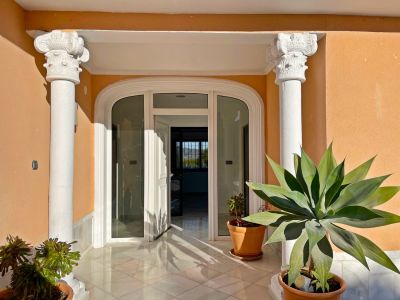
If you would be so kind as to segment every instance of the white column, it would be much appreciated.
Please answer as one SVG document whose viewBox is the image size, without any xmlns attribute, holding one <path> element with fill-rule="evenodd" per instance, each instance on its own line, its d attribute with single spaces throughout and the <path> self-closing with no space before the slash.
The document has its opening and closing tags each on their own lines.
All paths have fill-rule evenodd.
<svg viewBox="0 0 400 300">
<path fill-rule="evenodd" d="M 279 86 L 280 102 L 280 149 L 281 165 L 286 169 L 294 173 L 293 153 L 300 154 L 302 142 L 302 134 L 301 85 L 305 80 L 305 72 L 308 67 L 306 65 L 307 57 L 313 55 L 317 49 L 317 38 L 316 34 L 306 33 L 279 33 L 276 39 L 273 51 L 278 60 L 277 64 L 274 70 L 276 74 L 276 82 Z M 293 247 L 294 241 L 282 242 L 282 265 L 285 266 L 289 264 L 290 254 Z"/>
<path fill-rule="evenodd" d="M 56 30 L 36 38 L 34 44 L 37 51 L 45 54 L 47 74 L 46 78 L 51 84 L 51 125 L 50 158 L 49 201 L 49 237 L 58 238 L 62 241 L 73 242 L 73 183 L 74 161 L 74 136 L 76 109 L 75 96 L 75 85 L 79 84 L 79 74 L 82 70 L 79 66 L 81 62 L 86 62 L 89 58 L 89 52 L 84 46 L 84 41 L 76 32 Z M 74 299 L 81 299 L 87 296 L 83 283 L 74 279 L 72 273 L 65 278 L 74 291 Z"/>
</svg>

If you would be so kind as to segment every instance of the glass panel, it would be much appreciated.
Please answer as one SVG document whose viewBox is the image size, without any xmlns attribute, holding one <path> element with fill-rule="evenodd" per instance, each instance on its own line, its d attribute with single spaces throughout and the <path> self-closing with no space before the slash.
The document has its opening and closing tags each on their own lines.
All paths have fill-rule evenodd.
<svg viewBox="0 0 400 300">
<path fill-rule="evenodd" d="M 180 141 L 177 141 L 176 144 L 175 162 L 175 168 L 179 169 L 181 168 L 180 163 L 181 165 L 180 157 L 181 159 L 181 148 Z"/>
<path fill-rule="evenodd" d="M 124 98 L 115 103 L 112 110 L 112 193 L 112 238 L 144 237 L 144 95 L 130 97 Z"/>
<path fill-rule="evenodd" d="M 208 108 L 208 94 L 186 93 L 157 93 L 159 94 L 154 94 L 153 99 L 153 104 L 154 108 Z"/>
<path fill-rule="evenodd" d="M 218 194 L 218 236 L 229 235 L 226 222 L 231 219 L 227 205 L 227 200 L 233 195 L 240 193 L 247 194 L 245 182 L 248 178 L 247 171 L 248 157 L 248 136 L 247 132 L 248 128 L 249 112 L 246 104 L 242 101 L 234 98 L 222 96 L 217 96 L 217 152 L 218 178 L 217 182 Z M 248 200 L 246 197 L 246 207 L 248 207 Z"/>
<path fill-rule="evenodd" d="M 182 157 L 183 169 L 196 169 L 200 168 L 200 148 L 199 150 L 200 143 L 198 142 L 189 141 L 187 142 L 182 142 Z"/>
<path fill-rule="evenodd" d="M 204 168 L 208 168 L 208 141 L 204 142 L 201 142 L 201 167 Z"/>
</svg>

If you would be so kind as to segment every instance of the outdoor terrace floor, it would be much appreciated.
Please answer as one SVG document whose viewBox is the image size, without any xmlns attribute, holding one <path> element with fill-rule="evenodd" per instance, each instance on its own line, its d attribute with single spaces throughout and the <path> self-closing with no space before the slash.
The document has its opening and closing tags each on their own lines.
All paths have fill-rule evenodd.
<svg viewBox="0 0 400 300">
<path fill-rule="evenodd" d="M 187 299 L 191 300 L 202 299 L 230 299 L 270 299 L 269 286 L 271 276 L 279 272 L 281 263 L 280 249 L 269 246 L 264 247 L 264 256 L 261 260 L 245 262 L 232 258 L 228 252 L 231 247 L 231 241 L 221 241 L 211 242 L 205 241 L 202 233 L 196 238 L 196 231 L 184 231 L 174 227 L 153 243 L 134 243 L 109 245 L 100 249 L 92 249 L 82 257 L 80 264 L 75 270 L 75 276 L 85 283 L 90 293 L 90 299 L 103 300 L 119 299 L 124 300 L 147 299 Z"/>
</svg>

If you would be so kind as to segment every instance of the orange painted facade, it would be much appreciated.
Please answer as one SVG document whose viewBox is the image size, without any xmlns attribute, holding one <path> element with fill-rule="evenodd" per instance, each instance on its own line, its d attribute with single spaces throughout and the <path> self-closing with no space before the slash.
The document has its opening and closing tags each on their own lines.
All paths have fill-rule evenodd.
<svg viewBox="0 0 400 300">
<path fill-rule="evenodd" d="M 35 243 L 46 237 L 48 229 L 48 195 L 50 110 L 48 85 L 44 77 L 43 56 L 33 49 L 33 40 L 26 34 L 25 30 L 77 29 L 181 30 L 282 31 L 319 31 L 327 33 L 319 42 L 319 50 L 308 62 L 307 80 L 302 89 L 303 143 L 304 147 L 314 159 L 318 158 L 326 147 L 333 139 L 335 152 L 340 159 L 346 157 L 348 167 L 354 167 L 374 155 L 378 155 L 370 176 L 391 173 L 395 174 L 388 180 L 388 184 L 400 184 L 400 127 L 398 123 L 400 105 L 398 88 L 400 84 L 400 18 L 387 18 L 316 15 L 171 15 L 62 12 L 27 12 L 10 0 L 0 1 L 0 16 L 2 23 L 0 30 L 0 57 L 2 68 L 0 79 L 2 109 L 0 113 L 0 135 L 3 141 L 0 147 L 0 242 L 4 240 L 7 233 L 18 234 Z M 81 74 L 81 83 L 77 86 L 78 120 L 75 143 L 74 222 L 93 212 L 94 206 L 94 104 L 99 91 L 117 81 L 141 76 L 92 75 L 85 69 Z M 266 152 L 275 159 L 279 161 L 279 92 L 275 82 L 275 74 L 271 73 L 264 75 L 245 75 L 216 77 L 244 83 L 255 89 L 263 99 L 265 106 L 265 124 Z M 392 238 L 391 233 L 400 229 L 400 225 L 393 225 L 368 231 L 367 236 L 371 236 L 386 250 L 400 250 L 400 240 Z M 400 213 L 400 197 L 384 207 L 392 212 Z M 31 160 L 39 160 L 39 170 L 32 171 Z M 271 171 L 266 169 L 267 181 L 274 182 Z"/>
</svg>

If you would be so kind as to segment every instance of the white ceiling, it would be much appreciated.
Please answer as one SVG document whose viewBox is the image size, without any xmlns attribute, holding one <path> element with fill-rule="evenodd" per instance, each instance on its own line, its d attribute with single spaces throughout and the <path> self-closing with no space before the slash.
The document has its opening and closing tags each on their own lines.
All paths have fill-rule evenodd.
<svg viewBox="0 0 400 300">
<path fill-rule="evenodd" d="M 90 51 L 90 60 L 82 65 L 93 74 L 126 75 L 193 75 L 197 76 L 206 75 L 262 75 L 268 73 L 272 68 L 274 64 L 270 55 L 270 48 L 277 33 L 269 32 L 174 32 L 87 30 L 78 30 L 78 34 L 84 38 L 86 46 Z M 29 34 L 34 37 L 44 32 L 30 30 Z M 323 35 L 318 33 L 319 38 Z"/>
<path fill-rule="evenodd" d="M 130 75 L 215 75 L 248 74 L 264 74 L 270 69 L 267 57 L 267 48 L 276 34 L 260 32 L 256 33 L 210 32 L 151 32 L 129 31 L 111 31 L 81 30 L 77 32 L 85 39 L 85 45 L 90 51 L 90 60 L 83 65 L 93 74 Z M 29 32 L 32 36 L 36 36 L 40 32 Z"/>
<path fill-rule="evenodd" d="M 28 10 L 48 10 L 71 11 L 92 11 L 125 12 L 160 13 L 260 13 L 273 14 L 277 13 L 282 14 L 334 14 L 388 16 L 400 16 L 400 0 L 386 0 L 382 1 L 372 0 L 16 0 L 21 6 Z"/>
</svg>

